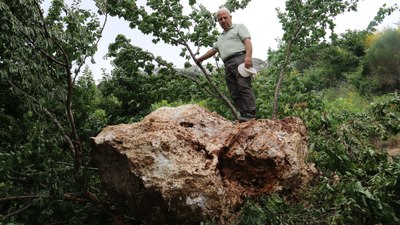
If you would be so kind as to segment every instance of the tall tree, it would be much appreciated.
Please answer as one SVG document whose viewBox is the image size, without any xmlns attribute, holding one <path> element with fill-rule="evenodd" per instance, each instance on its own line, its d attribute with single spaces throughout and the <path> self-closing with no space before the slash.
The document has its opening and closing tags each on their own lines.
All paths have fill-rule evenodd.
<svg viewBox="0 0 400 225">
<path fill-rule="evenodd" d="M 63 0 L 53 0 L 46 14 L 41 6 L 42 0 L 1 0 L 0 5 L 0 73 L 1 95 L 1 120 L 7 122 L 9 127 L 1 127 L 1 132 L 16 132 L 15 137 L 11 136 L 1 142 L 6 144 L 1 147 L 2 154 L 11 156 L 16 154 L 20 157 L 2 158 L 2 163 L 8 167 L 2 169 L 1 184 L 10 184 L 9 189 L 4 191 L 8 194 L 21 194 L 21 196 L 10 196 L 0 199 L 0 203 L 15 200 L 60 198 L 66 200 L 79 200 L 82 196 L 93 202 L 97 202 L 97 198 L 88 192 L 87 182 L 82 170 L 82 157 L 85 152 L 74 116 L 74 87 L 85 61 L 94 55 L 104 26 L 100 25 L 99 14 L 80 8 L 80 1 L 75 0 L 69 5 L 65 4 Z M 46 216 L 40 217 L 34 216 L 35 209 L 46 206 L 32 203 L 25 206 L 23 201 L 21 205 L 15 204 L 2 204 L 8 213 L 4 218 L 12 218 L 24 212 L 29 223 L 36 224 L 48 223 Z M 71 161 L 65 165 L 60 161 L 69 156 Z M 6 170 L 15 167 L 18 171 Z M 16 101 L 10 101 L 9 97 L 13 97 Z M 67 192 L 80 193 L 71 195 Z M 19 135 L 18 131 L 27 136 Z M 67 174 L 72 176 L 65 178 Z M 68 181 L 73 183 L 62 183 Z M 60 170 L 60 165 L 64 165 Z"/>
<path fill-rule="evenodd" d="M 355 10 L 358 0 L 344 1 L 329 1 L 322 3 L 320 1 L 312 0 L 288 0 L 286 3 L 286 12 L 278 12 L 278 17 L 282 25 L 284 32 L 280 45 L 279 54 L 277 55 L 276 62 L 279 62 L 279 74 L 274 96 L 273 109 L 273 118 L 277 117 L 278 109 L 278 102 L 279 94 L 284 76 L 285 73 L 288 69 L 289 64 L 297 58 L 295 57 L 300 57 L 302 51 L 324 40 L 327 35 L 327 29 L 330 29 L 332 38 L 335 38 L 334 28 L 335 26 L 334 17 L 346 11 Z"/>
<path fill-rule="evenodd" d="M 97 44 L 102 30 L 97 17 L 91 12 L 80 9 L 76 1 L 70 8 L 61 0 L 53 1 L 53 5 L 49 8 L 47 17 L 45 17 L 39 1 L 32 0 L 24 1 L 1 1 L 0 6 L 2 11 L 1 26 L 1 40 L 3 51 L 1 57 L 1 77 L 2 83 L 8 86 L 10 90 L 25 97 L 26 101 L 41 112 L 43 116 L 54 124 L 67 142 L 74 161 L 75 173 L 79 172 L 82 149 L 73 114 L 72 105 L 73 88 L 75 81 L 86 58 L 93 56 L 97 48 Z"/>
</svg>

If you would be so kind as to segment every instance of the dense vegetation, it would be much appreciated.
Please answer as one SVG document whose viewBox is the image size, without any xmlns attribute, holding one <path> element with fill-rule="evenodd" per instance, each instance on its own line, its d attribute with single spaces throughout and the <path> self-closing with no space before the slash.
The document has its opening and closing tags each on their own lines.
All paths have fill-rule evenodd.
<svg viewBox="0 0 400 225">
<path fill-rule="evenodd" d="M 209 46 L 216 38 L 216 25 L 211 13 L 189 1 L 195 7 L 189 16 L 184 16 L 179 1 L 146 1 L 154 12 L 148 13 L 133 1 L 96 1 L 100 11 L 94 13 L 80 8 L 78 2 L 68 6 L 61 0 L 54 0 L 46 15 L 41 9 L 41 0 L 2 0 L 0 4 L 0 152 L 0 224 L 139 224 L 135 219 L 115 213 L 100 183 L 96 168 L 90 157 L 90 139 L 108 124 L 128 123 L 137 121 L 159 106 L 197 103 L 230 119 L 236 118 L 223 98 L 226 94 L 222 69 L 210 64 L 206 73 L 189 64 L 195 53 L 189 46 Z M 257 98 L 258 118 L 281 118 L 294 115 L 305 121 L 309 134 L 309 161 L 316 164 L 321 173 L 312 185 L 291 193 L 281 193 L 248 200 L 238 220 L 238 224 L 305 224 L 371 224 L 400 224 L 400 158 L 387 156 L 386 149 L 400 145 L 400 27 L 378 31 L 373 28 L 398 7 L 379 8 L 376 19 L 365 30 L 327 35 L 326 28 L 334 29 L 333 17 L 348 10 L 354 10 L 358 1 L 329 1 L 325 4 L 317 4 L 312 1 L 286 0 L 286 11 L 278 14 L 285 32 L 278 49 L 268 53 L 268 68 L 263 69 L 253 81 Z M 121 35 L 109 47 L 108 57 L 113 60 L 114 70 L 98 84 L 94 83 L 93 74 L 85 67 L 85 61 L 94 55 L 102 30 L 98 15 L 123 17 L 144 33 L 154 35 L 154 43 L 162 40 L 166 43 L 183 47 L 182 56 L 188 59 L 187 68 L 180 70 L 162 59 L 131 44 L 128 38 Z M 226 1 L 231 10 L 245 7 L 248 1 Z M 160 20 L 154 19 L 161 15 L 166 17 Z"/>
</svg>

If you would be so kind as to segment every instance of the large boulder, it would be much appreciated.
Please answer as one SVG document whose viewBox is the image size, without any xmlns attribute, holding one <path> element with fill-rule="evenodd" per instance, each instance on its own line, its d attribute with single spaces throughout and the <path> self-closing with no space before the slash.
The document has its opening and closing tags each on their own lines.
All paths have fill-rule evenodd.
<svg viewBox="0 0 400 225">
<path fill-rule="evenodd" d="M 93 157 L 100 171 L 101 179 L 108 193 L 119 210 L 147 224 L 196 224 L 207 219 L 213 219 L 222 224 L 227 224 L 241 205 L 246 197 L 286 190 L 293 190 L 310 181 L 316 172 L 314 167 L 305 163 L 307 151 L 307 130 L 298 118 L 287 118 L 280 121 L 268 120 L 254 120 L 243 123 L 233 123 L 216 114 L 196 105 L 186 105 L 175 108 L 162 107 L 145 117 L 140 123 L 124 124 L 106 127 L 97 137 L 93 138 Z"/>
</svg>

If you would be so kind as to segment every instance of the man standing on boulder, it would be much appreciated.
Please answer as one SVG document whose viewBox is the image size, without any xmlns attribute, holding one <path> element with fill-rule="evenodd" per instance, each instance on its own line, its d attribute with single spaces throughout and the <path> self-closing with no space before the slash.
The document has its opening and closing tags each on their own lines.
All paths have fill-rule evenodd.
<svg viewBox="0 0 400 225">
<path fill-rule="evenodd" d="M 252 80 L 251 75 L 245 76 L 240 75 L 238 68 L 240 64 L 244 63 L 244 69 L 251 74 L 253 69 L 252 58 L 252 46 L 250 34 L 245 25 L 241 24 L 232 24 L 232 17 L 229 10 L 225 8 L 221 8 L 216 12 L 216 17 L 220 25 L 223 30 L 214 46 L 203 55 L 196 59 L 196 62 L 199 66 L 205 60 L 213 56 L 218 52 L 224 63 L 225 69 L 226 82 L 231 96 L 241 116 L 239 122 L 244 122 L 256 118 L 256 111 L 255 96 L 251 84 Z"/>
</svg>

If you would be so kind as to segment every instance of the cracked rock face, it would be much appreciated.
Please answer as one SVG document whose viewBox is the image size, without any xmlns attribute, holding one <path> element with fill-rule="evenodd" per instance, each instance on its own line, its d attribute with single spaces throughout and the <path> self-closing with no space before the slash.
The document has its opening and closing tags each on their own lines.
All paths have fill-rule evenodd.
<svg viewBox="0 0 400 225">
<path fill-rule="evenodd" d="M 295 118 L 287 118 L 280 121 L 266 120 L 255 120 L 239 124 L 235 124 L 218 115 L 196 105 L 185 105 L 175 108 L 163 107 L 150 114 L 140 122 L 132 124 L 124 124 L 106 127 L 97 137 L 93 138 L 93 158 L 99 168 L 102 181 L 109 195 L 119 210 L 147 224 L 196 224 L 207 219 L 214 219 L 221 224 L 227 224 L 241 205 L 246 197 L 261 194 L 266 194 L 283 190 L 290 190 L 298 188 L 312 179 L 316 172 L 314 167 L 304 162 L 307 152 L 307 132 L 301 121 Z"/>
</svg>

